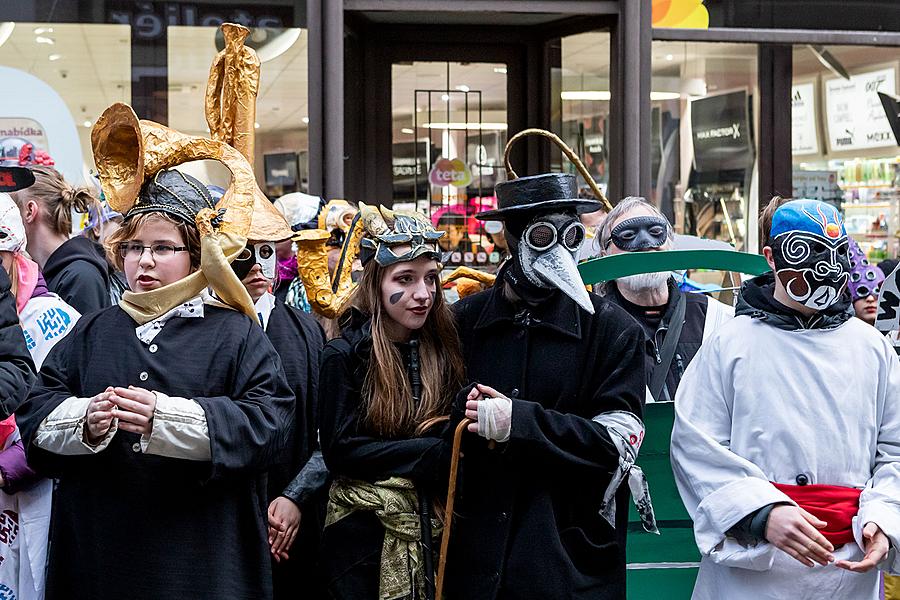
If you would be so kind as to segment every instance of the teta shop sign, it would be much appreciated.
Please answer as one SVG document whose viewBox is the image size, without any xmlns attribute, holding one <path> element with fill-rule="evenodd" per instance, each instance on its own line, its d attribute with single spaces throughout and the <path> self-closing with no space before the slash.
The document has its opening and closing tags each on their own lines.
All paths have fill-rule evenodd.
<svg viewBox="0 0 900 600">
<path fill-rule="evenodd" d="M 472 180 L 472 175 L 466 164 L 458 158 L 452 160 L 445 158 L 440 158 L 434 165 L 429 174 L 429 180 L 432 185 L 441 187 L 448 186 L 453 186 L 459 188 L 463 188 L 469 185 Z"/>
</svg>

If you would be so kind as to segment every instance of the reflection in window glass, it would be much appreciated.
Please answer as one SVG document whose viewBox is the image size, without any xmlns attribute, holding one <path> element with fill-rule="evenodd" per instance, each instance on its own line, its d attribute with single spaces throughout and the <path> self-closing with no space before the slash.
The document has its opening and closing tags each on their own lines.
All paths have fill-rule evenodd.
<svg viewBox="0 0 900 600">
<path fill-rule="evenodd" d="M 758 101 L 757 45 L 748 44 L 652 42 L 651 117 L 651 163 L 652 199 L 672 221 L 679 233 L 723 241 L 742 251 L 755 246 L 746 242 L 754 240 L 758 202 L 756 191 L 756 106 Z"/>
<path fill-rule="evenodd" d="M 873 262 L 896 257 L 900 248 L 896 234 L 900 229 L 900 154 L 896 137 L 879 93 L 897 97 L 898 52 L 896 48 L 844 46 L 798 46 L 793 49 L 792 118 L 793 196 L 827 201 L 842 209 L 847 230 Z"/>
<path fill-rule="evenodd" d="M 395 208 L 416 209 L 429 214 L 437 227 L 448 233 L 439 241 L 446 254 L 443 260 L 444 265 L 464 264 L 489 269 L 497 265 L 501 257 L 494 240 L 473 214 L 495 206 L 494 185 L 505 180 L 503 153 L 507 138 L 507 114 L 506 65 L 490 63 L 413 62 L 396 64 L 392 68 L 392 149 L 393 200 Z"/>
<path fill-rule="evenodd" d="M 260 188 L 272 199 L 291 192 L 308 190 L 308 158 L 307 33 L 300 29 L 266 29 L 252 29 L 246 43 L 255 49 L 261 61 L 260 85 L 257 101 L 255 154 L 254 168 Z M 222 43 L 216 27 L 173 27 L 168 27 L 168 50 L 169 84 L 168 103 L 169 125 L 174 129 L 193 135 L 208 136 L 204 109 L 205 95 L 210 66 Z M 196 174 L 202 179 L 227 188 L 228 174 L 219 164 L 206 162 L 201 165 L 191 165 L 191 169 L 206 169 Z"/>
<path fill-rule="evenodd" d="M 4 98 L 0 106 L 0 156 L 5 164 L 17 164 L 24 145 L 30 144 L 32 152 L 49 155 L 58 170 L 73 184 L 91 181 L 90 171 L 93 167 L 90 139 L 91 127 L 98 116 L 113 102 L 130 102 L 131 85 L 130 28 L 124 25 L 65 24 L 12 22 L 0 24 L 0 66 L 4 83 Z"/>
<path fill-rule="evenodd" d="M 610 34 L 606 32 L 590 32 L 562 38 L 561 48 L 562 58 L 558 77 L 554 75 L 554 82 L 559 88 L 558 94 L 561 102 L 560 113 L 553 121 L 559 124 L 557 133 L 576 153 L 605 194 L 608 183 L 608 130 L 610 105 L 609 60 Z M 579 193 L 587 197 L 593 197 L 587 186 L 579 176 Z M 576 173 L 574 166 L 562 156 L 563 172 Z"/>
</svg>

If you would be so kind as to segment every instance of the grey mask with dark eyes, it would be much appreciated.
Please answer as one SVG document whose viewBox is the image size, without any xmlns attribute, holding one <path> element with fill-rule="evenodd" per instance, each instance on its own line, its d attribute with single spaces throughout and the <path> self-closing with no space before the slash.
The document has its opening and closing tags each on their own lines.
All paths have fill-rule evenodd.
<svg viewBox="0 0 900 600">
<path fill-rule="evenodd" d="M 668 222 L 663 218 L 655 216 L 639 216 L 622 221 L 611 230 L 611 236 L 609 242 L 613 243 L 622 250 L 630 252 L 663 247 L 668 238 Z"/>
</svg>

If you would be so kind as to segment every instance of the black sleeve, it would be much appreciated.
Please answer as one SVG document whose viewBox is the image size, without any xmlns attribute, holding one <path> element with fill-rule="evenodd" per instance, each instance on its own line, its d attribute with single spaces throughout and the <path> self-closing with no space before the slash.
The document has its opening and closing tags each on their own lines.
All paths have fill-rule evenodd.
<svg viewBox="0 0 900 600">
<path fill-rule="evenodd" d="M 362 432 L 359 420 L 361 413 L 361 394 L 348 365 L 350 358 L 330 345 L 324 349 L 320 377 L 320 436 L 323 455 L 329 470 L 335 475 L 370 481 L 376 481 L 395 476 L 411 478 L 418 483 L 430 484 L 439 481 L 446 472 L 445 465 L 449 465 L 449 448 L 441 438 L 431 437 L 391 440 L 377 438 Z"/>
<path fill-rule="evenodd" d="M 84 260 L 75 260 L 67 266 L 59 275 L 55 283 L 53 291 L 69 304 L 83 315 L 98 311 L 111 305 L 111 301 L 107 281 L 94 264 Z"/>
<path fill-rule="evenodd" d="M 296 477 L 290 482 L 281 495 L 289 499 L 300 507 L 326 485 L 329 477 L 329 472 L 326 466 L 321 451 L 315 451 Z"/>
<path fill-rule="evenodd" d="M 619 454 L 605 427 L 591 419 L 608 411 L 627 411 L 640 418 L 646 387 L 643 350 L 643 335 L 637 323 L 630 323 L 618 330 L 618 336 L 608 344 L 603 344 L 602 357 L 589 378 L 588 402 L 579 415 L 547 409 L 537 402 L 525 400 L 513 400 L 512 423 L 509 450 L 510 458 L 519 457 L 547 469 L 591 469 L 610 473 L 618 467 Z"/>
<path fill-rule="evenodd" d="M 280 359 L 262 329 L 248 321 L 245 343 L 234 365 L 236 370 L 234 388 L 228 397 L 194 397 L 206 413 L 211 447 L 212 479 L 234 475 L 242 475 L 248 471 L 263 471 L 282 460 L 288 440 L 290 425 L 293 419 L 293 394 L 287 382 Z"/>
<path fill-rule="evenodd" d="M 25 400 L 29 390 L 35 381 L 35 367 L 26 343 L 16 308 L 16 301 L 10 290 L 10 281 L 5 269 L 0 269 L 0 419 L 5 419 L 17 409 Z"/>
</svg>

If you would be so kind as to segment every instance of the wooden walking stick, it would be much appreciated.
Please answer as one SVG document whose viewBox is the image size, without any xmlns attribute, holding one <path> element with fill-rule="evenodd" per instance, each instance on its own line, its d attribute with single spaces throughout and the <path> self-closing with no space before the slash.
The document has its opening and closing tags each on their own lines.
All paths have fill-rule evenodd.
<svg viewBox="0 0 900 600">
<path fill-rule="evenodd" d="M 473 422 L 471 418 L 463 418 L 454 431 L 448 489 L 445 508 L 445 514 L 436 582 L 436 600 L 442 600 L 444 577 L 452 523 L 454 506 L 462 436 L 469 424 Z"/>
</svg>

